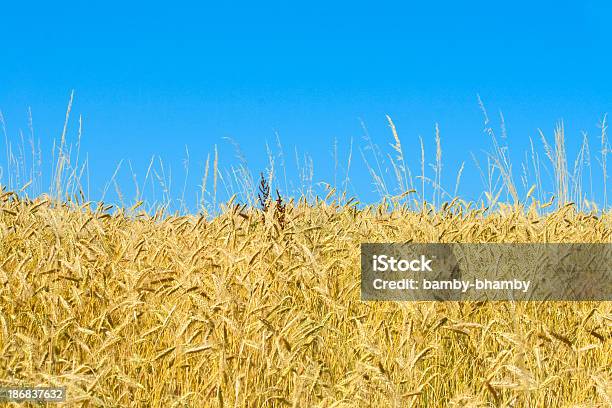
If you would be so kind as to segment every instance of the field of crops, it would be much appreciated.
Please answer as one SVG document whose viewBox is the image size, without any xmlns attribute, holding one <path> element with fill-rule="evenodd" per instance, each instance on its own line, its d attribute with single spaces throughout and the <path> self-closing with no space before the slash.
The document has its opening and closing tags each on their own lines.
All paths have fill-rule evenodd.
<svg viewBox="0 0 612 408">
<path fill-rule="evenodd" d="M 48 385 L 67 386 L 68 406 L 157 407 L 366 406 L 419 407 L 423 406 L 612 407 L 612 302 L 419 302 L 360 302 L 359 243 L 364 242 L 612 242 L 612 215 L 585 214 L 568 205 L 544 216 L 528 209 L 468 210 L 460 202 L 436 211 L 375 207 L 360 209 L 328 203 L 288 203 L 281 218 L 278 209 L 272 205 L 264 216 L 259 210 L 230 205 L 217 217 L 149 215 L 136 209 L 130 212 L 93 210 L 86 205 L 53 206 L 44 198 L 26 202 L 5 191 L 0 200 L 0 385 Z"/>
</svg>

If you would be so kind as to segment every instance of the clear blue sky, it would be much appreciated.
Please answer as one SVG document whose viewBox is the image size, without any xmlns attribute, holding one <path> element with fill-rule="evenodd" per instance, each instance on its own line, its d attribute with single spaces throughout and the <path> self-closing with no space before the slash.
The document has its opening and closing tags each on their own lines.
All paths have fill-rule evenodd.
<svg viewBox="0 0 612 408">
<path fill-rule="evenodd" d="M 0 103 L 10 139 L 17 140 L 20 129 L 27 131 L 27 108 L 32 108 L 36 136 L 41 138 L 43 160 L 50 161 L 52 140 L 60 135 L 70 89 L 77 93 L 72 118 L 84 117 L 82 151 L 88 153 L 92 199 L 98 195 L 121 159 L 130 160 L 138 177 L 143 178 L 152 154 L 161 155 L 165 165 L 171 164 L 175 189 L 181 191 L 186 144 L 190 154 L 189 194 L 196 190 L 206 156 L 217 144 L 223 167 L 238 163 L 228 136 L 239 144 L 254 174 L 267 167 L 265 141 L 274 144 L 277 131 L 285 151 L 288 170 L 295 173 L 295 150 L 313 156 L 315 181 L 333 181 L 334 163 L 332 154 L 334 139 L 338 139 L 340 162 L 344 166 L 351 137 L 354 144 L 351 177 L 355 194 L 368 201 L 377 198 L 358 149 L 365 147 L 360 120 L 365 121 L 371 136 L 386 152 L 392 139 L 384 115 L 393 117 L 414 172 L 420 171 L 418 136 L 423 136 L 429 163 L 433 160 L 434 124 L 439 123 L 442 140 L 444 185 L 453 190 L 456 171 L 463 160 L 467 164 L 459 191 L 470 198 L 484 189 L 470 154 L 490 148 L 476 94 L 480 94 L 498 131 L 498 111 L 504 113 L 518 181 L 523 151 L 540 127 L 550 139 L 556 121 L 564 119 L 571 161 L 585 130 L 596 144 L 599 119 L 612 109 L 611 7 L 603 0 L 580 2 L 558 1 L 522 2 L 471 1 L 467 2 L 181 2 L 4 2 L 0 12 Z M 593 159 L 595 189 L 600 201 L 603 182 L 598 163 Z M 129 172 L 121 172 L 119 179 L 128 192 L 131 185 Z M 75 139 L 77 120 L 70 127 L 70 138 Z"/>
</svg>

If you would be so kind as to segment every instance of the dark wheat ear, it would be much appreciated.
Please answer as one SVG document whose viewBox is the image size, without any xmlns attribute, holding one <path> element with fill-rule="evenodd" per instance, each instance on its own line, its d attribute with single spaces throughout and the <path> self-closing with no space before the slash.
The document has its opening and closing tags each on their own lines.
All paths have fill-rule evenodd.
<svg viewBox="0 0 612 408">
<path fill-rule="evenodd" d="M 270 197 L 270 188 L 267 181 L 264 176 L 263 171 L 260 175 L 260 181 L 258 197 L 261 208 L 265 213 L 269 207 Z"/>
<path fill-rule="evenodd" d="M 270 197 L 270 188 L 267 181 L 264 176 L 263 172 L 260 172 L 260 181 L 258 197 L 260 206 L 262 211 L 262 223 L 265 223 L 265 215 L 269 209 Z"/>
<path fill-rule="evenodd" d="M 285 224 L 286 207 L 286 203 L 284 203 L 282 198 L 277 188 L 276 191 L 276 196 L 277 194 L 276 203 L 276 212 L 275 214 L 281 228 L 284 228 Z"/>
</svg>

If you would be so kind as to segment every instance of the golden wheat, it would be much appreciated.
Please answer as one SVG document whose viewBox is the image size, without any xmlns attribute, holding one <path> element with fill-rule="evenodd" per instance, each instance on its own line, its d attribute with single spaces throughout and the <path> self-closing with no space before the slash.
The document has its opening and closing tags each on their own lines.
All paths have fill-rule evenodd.
<svg viewBox="0 0 612 408">
<path fill-rule="evenodd" d="M 150 407 L 197 406 L 310 406 L 333 407 L 378 406 L 410 407 L 431 406 L 512 406 L 516 407 L 609 406 L 612 396 L 612 303 L 606 302 L 474 302 L 364 303 L 359 296 L 359 243 L 364 242 L 612 242 L 612 213 L 601 216 L 576 212 L 571 204 L 547 215 L 538 215 L 534 209 L 506 208 L 489 214 L 454 203 L 437 210 L 413 211 L 375 207 L 359 210 L 321 202 L 310 206 L 304 204 L 288 205 L 284 229 L 270 216 L 263 218 L 254 210 L 231 207 L 212 220 L 190 216 L 181 217 L 115 214 L 56 205 L 43 200 L 25 201 L 5 192 L 0 200 L 0 385 L 67 386 L 68 406 Z"/>
</svg>

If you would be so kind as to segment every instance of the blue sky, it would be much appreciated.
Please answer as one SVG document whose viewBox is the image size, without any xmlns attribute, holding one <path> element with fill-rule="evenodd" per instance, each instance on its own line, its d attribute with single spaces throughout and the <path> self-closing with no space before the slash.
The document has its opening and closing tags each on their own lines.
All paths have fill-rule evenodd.
<svg viewBox="0 0 612 408">
<path fill-rule="evenodd" d="M 498 111 L 503 111 L 518 180 L 521 159 L 531 137 L 539 141 L 538 127 L 552 140 L 555 122 L 564 119 L 570 161 L 574 158 L 584 130 L 590 135 L 593 150 L 598 150 L 598 121 L 612 109 L 610 6 L 603 1 L 473 2 L 222 2 L 108 2 L 4 3 L 0 15 L 0 104 L 9 137 L 17 144 L 19 130 L 28 131 L 27 108 L 32 108 L 35 136 L 40 139 L 44 162 L 51 162 L 52 140 L 59 138 L 70 90 L 76 94 L 69 136 L 74 141 L 80 114 L 84 120 L 81 151 L 88 154 L 91 198 L 98 197 L 121 159 L 125 160 L 117 179 L 129 197 L 132 183 L 125 164 L 129 160 L 135 173 L 142 180 L 152 155 L 160 155 L 165 166 L 171 166 L 176 196 L 183 188 L 185 145 L 189 150 L 188 194 L 195 194 L 206 158 L 217 145 L 222 168 L 239 163 L 229 137 L 239 145 L 254 175 L 267 167 L 266 142 L 275 146 L 277 133 L 284 147 L 288 178 L 296 180 L 295 149 L 312 157 L 315 181 L 334 181 L 333 145 L 337 139 L 340 164 L 344 167 L 352 138 L 351 192 L 368 202 L 377 198 L 359 149 L 368 157 L 361 121 L 365 123 L 373 140 L 387 153 L 392 137 L 384 115 L 390 115 L 396 123 L 412 172 L 420 172 L 419 136 L 423 136 L 428 163 L 433 161 L 434 125 L 439 123 L 443 154 L 443 185 L 453 191 L 458 167 L 466 161 L 459 192 L 471 199 L 484 189 L 470 153 L 486 161 L 481 151 L 492 147 L 483 130 L 483 117 L 476 98 L 480 95 L 498 132 Z M 601 202 L 604 181 L 598 163 L 593 159 L 594 198 Z M 1 148 L 5 171 L 2 182 L 6 184 L 6 157 Z"/>
</svg>

